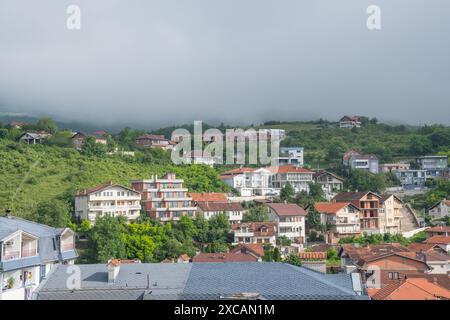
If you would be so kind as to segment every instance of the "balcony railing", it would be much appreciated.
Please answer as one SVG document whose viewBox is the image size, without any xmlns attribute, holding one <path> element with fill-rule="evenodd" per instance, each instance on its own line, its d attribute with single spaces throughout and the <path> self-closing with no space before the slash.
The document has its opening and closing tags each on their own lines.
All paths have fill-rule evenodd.
<svg viewBox="0 0 450 320">
<path fill-rule="evenodd" d="M 22 250 L 22 257 L 32 257 L 37 255 L 37 249 L 32 249 L 28 250 Z"/>
<path fill-rule="evenodd" d="M 20 258 L 20 251 L 5 251 L 2 257 L 2 259 L 3 261 L 16 259 Z"/>
</svg>

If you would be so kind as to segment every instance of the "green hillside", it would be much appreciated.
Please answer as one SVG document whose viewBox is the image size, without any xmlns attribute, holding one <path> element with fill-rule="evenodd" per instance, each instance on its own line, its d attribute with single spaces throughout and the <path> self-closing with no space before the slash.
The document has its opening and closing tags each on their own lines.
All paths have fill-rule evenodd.
<svg viewBox="0 0 450 320">
<path fill-rule="evenodd" d="M 181 178 L 185 179 L 185 185 L 192 191 L 227 191 L 228 187 L 217 178 L 218 173 L 210 167 L 195 165 L 176 166 L 164 164 L 157 165 L 150 163 L 144 163 L 139 159 L 116 157 L 90 157 L 82 155 L 74 149 L 41 145 L 29 146 L 0 139 L 0 210 L 9 209 L 16 215 L 24 217 L 29 217 L 38 204 L 43 201 L 58 198 L 70 202 L 77 189 L 89 188 L 108 181 L 128 185 L 131 180 L 136 179 L 147 178 L 154 174 L 162 175 L 168 172 L 174 172 Z"/>
</svg>

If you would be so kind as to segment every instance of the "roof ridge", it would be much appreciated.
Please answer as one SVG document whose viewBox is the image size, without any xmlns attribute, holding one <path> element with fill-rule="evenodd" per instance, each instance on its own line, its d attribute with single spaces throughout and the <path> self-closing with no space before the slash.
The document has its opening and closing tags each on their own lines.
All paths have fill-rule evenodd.
<svg viewBox="0 0 450 320">
<path fill-rule="evenodd" d="M 9 219 L 18 220 L 22 221 L 26 223 L 29 223 L 40 226 L 53 231 L 57 231 L 58 228 L 43 224 L 32 220 L 28 220 L 21 217 L 9 215 L 6 217 L 0 217 L 1 218 Z M 22 230 L 22 229 L 17 227 L 17 230 Z M 66 228 L 61 228 L 64 229 Z"/>
</svg>

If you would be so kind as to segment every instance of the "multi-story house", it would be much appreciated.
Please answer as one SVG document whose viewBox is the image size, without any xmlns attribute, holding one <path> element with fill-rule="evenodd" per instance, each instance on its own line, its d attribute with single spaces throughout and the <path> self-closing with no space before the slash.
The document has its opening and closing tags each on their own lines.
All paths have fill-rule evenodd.
<svg viewBox="0 0 450 320">
<path fill-rule="evenodd" d="M 406 170 L 394 170 L 392 171 L 397 177 L 400 181 L 401 185 L 403 189 L 421 189 L 425 187 L 425 183 L 427 178 L 427 171 L 425 170 L 413 169 L 410 169 Z"/>
<path fill-rule="evenodd" d="M 294 188 L 295 192 L 299 192 L 304 191 L 309 192 L 309 183 L 313 182 L 313 171 L 303 168 L 298 167 L 293 165 L 285 165 L 283 166 L 276 166 L 267 168 L 272 174 L 269 180 L 271 187 L 277 189 L 281 189 L 285 187 L 288 183 Z"/>
<path fill-rule="evenodd" d="M 81 149 L 84 144 L 86 139 L 86 135 L 81 132 L 77 132 L 73 134 L 71 138 L 74 148 L 78 150 L 82 150 Z"/>
<path fill-rule="evenodd" d="M 271 222 L 246 222 L 248 223 L 243 223 L 232 225 L 232 232 L 234 236 L 234 240 L 233 244 L 241 243 L 252 244 L 269 244 L 276 245 L 276 232 L 277 228 L 275 223 Z"/>
<path fill-rule="evenodd" d="M 406 162 L 399 162 L 397 163 L 389 163 L 381 164 L 380 167 L 380 171 L 384 173 L 402 170 L 409 170 L 410 168 L 410 163 Z"/>
<path fill-rule="evenodd" d="M 73 263 L 78 256 L 75 246 L 74 232 L 67 228 L 55 228 L 11 216 L 0 217 L 0 300 L 19 300 L 30 299 L 33 292 L 56 264 L 63 263 Z"/>
<path fill-rule="evenodd" d="M 445 199 L 435 204 L 431 207 L 428 210 L 429 214 L 434 218 L 432 219 L 440 219 L 445 217 L 450 216 L 450 200 Z"/>
<path fill-rule="evenodd" d="M 353 204 L 349 202 L 318 202 L 313 205 L 318 213 L 320 213 L 320 220 L 322 224 L 330 226 L 330 230 L 327 233 L 326 242 L 336 244 L 340 238 L 348 236 L 354 236 L 360 234 L 360 224 L 359 209 Z"/>
<path fill-rule="evenodd" d="M 274 192 L 274 190 L 270 183 L 270 179 L 272 172 L 265 168 L 253 169 L 255 168 L 238 168 L 222 173 L 220 177 L 221 180 L 239 192 L 241 196 L 263 196 Z"/>
<path fill-rule="evenodd" d="M 281 147 L 280 150 L 280 157 L 276 158 L 275 160 L 277 165 L 288 165 L 290 164 L 301 167 L 304 165 L 304 148 L 302 147 Z"/>
<path fill-rule="evenodd" d="M 380 216 L 379 223 L 380 221 L 380 229 L 381 233 L 386 234 L 399 234 L 402 232 L 401 228 L 402 214 L 403 204 L 401 200 L 397 196 L 390 194 L 381 194 L 380 204 L 381 206 L 379 210 Z"/>
<path fill-rule="evenodd" d="M 360 117 L 356 116 L 346 116 L 348 115 L 344 116 L 339 120 L 340 128 L 347 128 L 360 127 L 361 125 Z"/>
<path fill-rule="evenodd" d="M 230 224 L 237 224 L 241 222 L 243 218 L 244 210 L 240 203 L 222 202 L 199 202 L 197 205 L 197 213 L 203 216 L 207 220 L 219 214 L 225 214 Z"/>
<path fill-rule="evenodd" d="M 421 170 L 427 170 L 427 176 L 432 178 L 437 177 L 445 177 L 448 172 L 448 156 L 422 156 L 415 159 Z"/>
<path fill-rule="evenodd" d="M 364 170 L 368 171 L 372 173 L 378 173 L 379 171 L 379 162 L 378 158 L 374 155 L 361 155 L 353 154 L 355 155 L 351 155 L 348 162 L 351 169 L 355 169 Z"/>
<path fill-rule="evenodd" d="M 194 218 L 196 210 L 192 203 L 192 198 L 188 194 L 188 189 L 183 187 L 184 179 L 176 179 L 176 174 L 172 173 L 168 173 L 161 178 L 154 176 L 146 180 L 137 180 L 131 182 L 133 188 L 142 194 L 143 209 L 151 218 L 163 221 L 179 220 L 180 217 L 186 215 Z"/>
<path fill-rule="evenodd" d="M 349 149 L 351 150 L 346 151 L 343 156 L 343 165 L 347 167 L 349 166 L 349 161 L 351 156 L 356 155 L 361 155 L 358 151 L 354 149 Z"/>
<path fill-rule="evenodd" d="M 381 233 L 380 226 L 380 215 L 379 210 L 381 206 L 380 202 L 381 198 L 378 194 L 368 191 L 370 192 L 345 192 L 337 195 L 333 198 L 333 202 L 350 202 L 357 207 L 360 211 L 360 226 L 361 232 L 367 232 L 368 234 Z"/>
<path fill-rule="evenodd" d="M 324 192 L 326 196 L 332 195 L 336 193 L 338 191 L 342 190 L 343 188 L 344 179 L 333 173 L 323 170 L 318 171 L 314 172 L 313 177 L 315 182 L 321 185 Z"/>
<path fill-rule="evenodd" d="M 176 142 L 167 139 L 162 135 L 147 134 L 140 136 L 135 139 L 135 143 L 139 146 L 146 148 L 160 148 L 166 150 L 172 149 Z"/>
<path fill-rule="evenodd" d="M 277 228 L 277 237 L 283 236 L 291 240 L 292 240 L 294 246 L 303 247 L 306 241 L 305 234 L 305 220 L 307 213 L 304 209 L 295 204 L 273 203 L 268 203 L 267 205 L 269 208 L 269 214 L 272 220 L 276 222 Z"/>
<path fill-rule="evenodd" d="M 140 216 L 141 206 L 141 195 L 138 191 L 110 182 L 90 189 L 78 191 L 75 197 L 75 217 L 80 220 L 85 219 L 89 220 L 91 223 L 95 223 L 96 218 L 100 216 L 110 215 L 113 216 L 123 216 L 128 220 L 135 220 Z"/>
</svg>

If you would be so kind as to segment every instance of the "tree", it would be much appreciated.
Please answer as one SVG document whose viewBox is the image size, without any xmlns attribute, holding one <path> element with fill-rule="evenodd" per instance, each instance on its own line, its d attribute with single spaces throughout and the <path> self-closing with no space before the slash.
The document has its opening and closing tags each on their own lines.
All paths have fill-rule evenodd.
<svg viewBox="0 0 450 320">
<path fill-rule="evenodd" d="M 45 131 L 52 134 L 57 133 L 55 132 L 59 129 L 58 128 L 55 122 L 52 118 L 46 117 L 38 120 L 35 126 L 37 130 Z"/>
<path fill-rule="evenodd" d="M 285 236 L 280 236 L 278 237 L 277 237 L 276 241 L 277 245 L 286 246 L 290 246 L 292 242 L 290 239 Z"/>
<path fill-rule="evenodd" d="M 186 216 L 182 216 L 179 221 L 175 224 L 174 229 L 175 234 L 177 238 L 180 242 L 191 241 L 197 234 L 197 228 L 193 220 L 190 218 Z"/>
<path fill-rule="evenodd" d="M 7 138 L 9 133 L 8 129 L 4 128 L 0 128 L 0 139 L 2 139 Z"/>
<path fill-rule="evenodd" d="M 89 232 L 89 231 L 91 228 L 91 224 L 89 220 L 85 219 L 84 218 L 81 222 L 79 229 L 79 231 L 85 233 Z"/>
<path fill-rule="evenodd" d="M 107 149 L 105 145 L 100 143 L 96 143 L 95 138 L 93 137 L 87 137 L 81 149 L 81 153 L 87 156 L 105 157 Z"/>
<path fill-rule="evenodd" d="M 123 235 L 125 231 L 125 222 L 123 217 L 113 217 L 107 214 L 106 216 L 97 218 L 94 226 L 89 233 L 89 237 L 90 245 L 88 250 L 88 254 L 92 261 L 100 263 L 106 263 L 110 258 L 127 259 L 126 248 Z"/>
<path fill-rule="evenodd" d="M 289 202 L 291 200 L 295 193 L 295 191 L 294 189 L 290 183 L 286 183 L 286 185 L 281 189 L 280 194 L 280 199 L 284 201 L 288 201 Z"/>
<path fill-rule="evenodd" d="M 315 201 L 323 201 L 325 200 L 324 196 L 324 192 L 321 184 L 317 183 L 310 182 L 308 185 L 309 185 L 309 194 L 314 200 Z"/>
<path fill-rule="evenodd" d="M 302 264 L 300 257 L 299 258 L 298 254 L 292 253 L 288 255 L 284 261 L 286 263 L 291 264 L 295 266 L 299 266 L 299 268 Z"/>
<path fill-rule="evenodd" d="M 51 226 L 60 228 L 68 226 L 70 219 L 70 209 L 68 204 L 60 200 L 56 199 L 48 200 L 39 203 L 36 209 L 33 214 L 35 220 L 40 223 Z"/>
<path fill-rule="evenodd" d="M 259 222 L 270 221 L 269 216 L 268 207 L 266 206 L 261 205 L 259 206 L 253 207 L 248 210 L 248 212 L 244 213 L 243 218 L 243 222 Z"/>
</svg>

